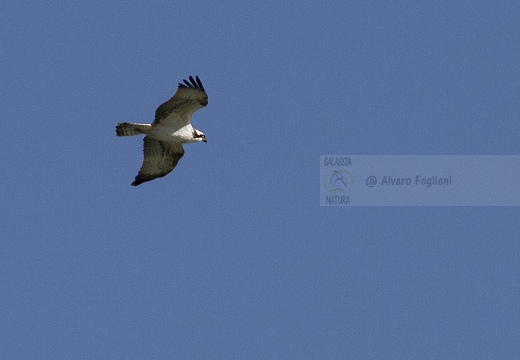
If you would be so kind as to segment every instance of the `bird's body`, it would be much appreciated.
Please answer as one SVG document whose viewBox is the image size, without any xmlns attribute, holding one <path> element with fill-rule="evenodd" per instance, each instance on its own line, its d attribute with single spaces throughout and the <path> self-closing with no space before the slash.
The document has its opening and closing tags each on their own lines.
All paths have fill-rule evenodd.
<svg viewBox="0 0 520 360">
<path fill-rule="evenodd" d="M 208 98 L 199 78 L 189 77 L 190 82 L 184 79 L 184 84 L 180 83 L 177 90 L 172 98 L 158 107 L 155 114 L 155 120 L 152 124 L 121 123 L 117 124 L 116 129 L 117 136 L 130 136 L 144 134 L 144 157 L 142 166 L 132 185 L 136 186 L 140 184 L 166 175 L 173 170 L 184 153 L 182 143 L 206 142 L 205 135 L 192 127 L 190 120 L 193 113 L 208 104 Z"/>
<path fill-rule="evenodd" d="M 194 134 L 194 130 L 191 124 L 189 124 L 179 127 L 171 127 L 160 124 L 158 124 L 151 128 L 148 134 L 158 140 L 167 142 L 174 141 L 172 142 L 187 143 L 196 142 L 201 141 Z"/>
</svg>

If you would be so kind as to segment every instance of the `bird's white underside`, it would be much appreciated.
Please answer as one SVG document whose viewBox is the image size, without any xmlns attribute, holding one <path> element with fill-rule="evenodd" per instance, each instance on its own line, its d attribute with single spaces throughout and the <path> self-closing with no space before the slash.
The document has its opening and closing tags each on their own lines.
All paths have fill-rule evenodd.
<svg viewBox="0 0 520 360">
<path fill-rule="evenodd" d="M 171 142 L 184 143 L 188 143 L 197 142 L 201 140 L 199 138 L 195 138 L 193 134 L 194 130 L 191 124 L 185 125 L 179 128 L 172 127 L 167 125 L 165 127 L 161 124 L 157 124 L 152 127 L 148 133 L 148 135 L 160 141 Z"/>
</svg>

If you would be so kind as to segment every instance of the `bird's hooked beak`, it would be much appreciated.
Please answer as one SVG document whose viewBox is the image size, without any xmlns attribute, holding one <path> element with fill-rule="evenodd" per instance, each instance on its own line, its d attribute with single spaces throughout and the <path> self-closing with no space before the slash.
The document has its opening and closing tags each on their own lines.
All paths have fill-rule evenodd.
<svg viewBox="0 0 520 360">
<path fill-rule="evenodd" d="M 204 137 L 203 142 L 207 143 L 206 137 L 205 139 Z"/>
</svg>

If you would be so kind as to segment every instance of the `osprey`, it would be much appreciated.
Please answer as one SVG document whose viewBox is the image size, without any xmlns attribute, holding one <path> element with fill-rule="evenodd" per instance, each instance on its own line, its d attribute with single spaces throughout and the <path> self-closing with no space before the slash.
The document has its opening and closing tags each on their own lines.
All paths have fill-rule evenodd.
<svg viewBox="0 0 520 360">
<path fill-rule="evenodd" d="M 208 97 L 198 76 L 194 80 L 191 75 L 188 81 L 183 79 L 184 83 L 179 83 L 177 90 L 171 99 L 159 106 L 156 111 L 153 123 L 149 124 L 139 124 L 123 122 L 116 125 L 116 136 L 130 136 L 144 134 L 144 145 L 143 149 L 144 157 L 142 165 L 134 181 L 131 185 L 136 186 L 140 184 L 166 175 L 173 170 L 184 153 L 182 143 L 206 142 L 205 135 L 192 127 L 190 120 L 193 113 L 208 104 Z"/>
</svg>

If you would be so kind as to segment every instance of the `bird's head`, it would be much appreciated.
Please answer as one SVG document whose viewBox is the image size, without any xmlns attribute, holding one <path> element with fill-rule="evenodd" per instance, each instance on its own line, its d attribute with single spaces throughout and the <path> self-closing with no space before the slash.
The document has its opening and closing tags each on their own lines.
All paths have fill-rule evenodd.
<svg viewBox="0 0 520 360">
<path fill-rule="evenodd" d="M 207 141 L 205 135 L 201 132 L 197 130 L 195 130 L 194 129 L 193 134 L 195 141 L 202 141 L 206 143 Z"/>
</svg>

